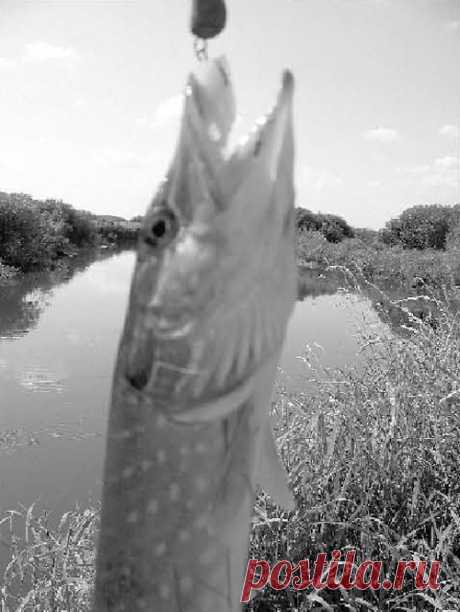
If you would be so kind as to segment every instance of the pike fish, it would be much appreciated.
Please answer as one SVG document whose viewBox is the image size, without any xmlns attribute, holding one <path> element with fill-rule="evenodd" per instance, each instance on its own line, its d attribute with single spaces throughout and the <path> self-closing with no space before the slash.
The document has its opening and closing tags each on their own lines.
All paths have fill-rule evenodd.
<svg viewBox="0 0 460 612">
<path fill-rule="evenodd" d="M 127 314 L 114 375 L 106 454 L 101 525 L 98 547 L 94 612 L 234 612 L 241 609 L 240 598 L 247 558 L 250 523 L 258 484 L 286 509 L 293 509 L 293 498 L 277 453 L 270 423 L 270 403 L 276 369 L 297 290 L 294 243 L 293 130 L 292 121 L 293 75 L 286 70 L 276 104 L 238 147 L 229 147 L 229 136 L 236 117 L 233 89 L 225 57 L 202 63 L 189 77 L 185 93 L 179 139 L 171 167 L 148 209 L 141 228 Z"/>
</svg>

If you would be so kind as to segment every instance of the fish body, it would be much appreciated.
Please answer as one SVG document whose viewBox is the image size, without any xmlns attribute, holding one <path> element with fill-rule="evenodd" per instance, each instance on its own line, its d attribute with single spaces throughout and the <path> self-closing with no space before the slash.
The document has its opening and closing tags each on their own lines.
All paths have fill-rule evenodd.
<svg viewBox="0 0 460 612">
<path fill-rule="evenodd" d="M 94 612 L 185 612 L 234 612 L 239 610 L 243 575 L 246 565 L 250 522 L 258 483 L 277 501 L 292 509 L 293 501 L 277 455 L 270 425 L 270 401 L 276 368 L 297 290 L 295 264 L 292 112 L 293 76 L 286 71 L 275 107 L 240 146 L 231 152 L 227 140 L 236 115 L 233 91 L 226 61 L 220 58 L 206 63 L 188 79 L 178 145 L 170 170 L 149 207 L 141 229 L 127 315 L 115 370 L 107 439 L 102 512 L 97 561 Z"/>
</svg>

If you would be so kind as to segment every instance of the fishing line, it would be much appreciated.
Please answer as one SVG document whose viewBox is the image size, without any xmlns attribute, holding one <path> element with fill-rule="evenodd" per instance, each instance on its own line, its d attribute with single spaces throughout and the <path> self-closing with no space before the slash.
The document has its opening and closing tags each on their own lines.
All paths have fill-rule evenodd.
<svg viewBox="0 0 460 612">
<path fill-rule="evenodd" d="M 226 24 L 227 12 L 224 0 L 193 0 L 192 7 L 192 12 L 190 29 L 194 39 L 193 50 L 198 61 L 205 61 L 208 59 L 207 46 L 207 41 L 221 33 Z"/>
<path fill-rule="evenodd" d="M 196 57 L 199 62 L 208 60 L 208 48 L 207 41 L 204 39 L 196 37 L 194 40 L 194 52 Z"/>
</svg>

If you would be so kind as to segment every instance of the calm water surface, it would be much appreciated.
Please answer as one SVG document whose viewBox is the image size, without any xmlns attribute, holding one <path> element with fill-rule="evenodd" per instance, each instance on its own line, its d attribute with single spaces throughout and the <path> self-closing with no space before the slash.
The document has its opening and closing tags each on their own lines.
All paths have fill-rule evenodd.
<svg viewBox="0 0 460 612">
<path fill-rule="evenodd" d="M 115 355 L 126 307 L 130 278 L 134 262 L 134 252 L 124 252 L 95 261 L 76 260 L 73 271 L 66 274 L 48 274 L 25 279 L 18 284 L 0 287 L 0 512 L 17 506 L 19 502 L 27 505 L 37 500 L 39 507 L 50 509 L 56 517 L 79 502 L 83 506 L 99 500 L 108 402 Z M 306 299 L 298 303 L 289 327 L 281 364 L 283 381 L 291 388 L 304 388 L 310 373 L 298 356 L 304 354 L 306 345 L 313 345 L 323 364 L 333 367 L 359 364 L 357 333 L 358 324 L 364 317 L 368 329 L 379 329 L 382 325 L 368 302 L 353 296 L 335 294 Z"/>
</svg>

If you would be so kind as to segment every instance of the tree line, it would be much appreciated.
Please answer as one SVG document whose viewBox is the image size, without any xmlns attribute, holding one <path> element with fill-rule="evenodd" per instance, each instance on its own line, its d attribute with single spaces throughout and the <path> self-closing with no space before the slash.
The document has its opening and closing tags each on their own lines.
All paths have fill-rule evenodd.
<svg viewBox="0 0 460 612">
<path fill-rule="evenodd" d="M 119 243 L 135 239 L 137 235 L 137 225 L 113 221 L 108 222 L 94 214 L 76 209 L 72 206 L 59 200 L 50 199 L 42 200 L 34 199 L 29 194 L 0 192 L 0 262 L 24 271 L 29 271 L 48 267 L 55 261 L 63 257 L 70 256 L 81 248 L 92 247 L 105 243 Z"/>
<path fill-rule="evenodd" d="M 120 244 L 135 241 L 142 217 L 135 217 L 129 221 L 119 217 L 99 215 L 77 209 L 61 200 L 49 199 L 44 200 L 34 199 L 29 194 L 0 192 L 0 262 L 26 271 L 48 267 L 57 259 L 74 254 L 78 249 L 105 244 Z M 318 232 L 330 243 L 338 243 L 349 238 L 357 238 L 370 245 L 391 246 L 398 245 L 406 249 L 460 249 L 460 204 L 452 206 L 434 204 L 411 206 L 396 217 L 387 222 L 384 228 L 378 231 L 362 228 L 354 228 L 344 219 L 337 215 L 311 211 L 300 207 L 296 208 L 296 223 L 298 230 Z"/>
<path fill-rule="evenodd" d="M 378 231 L 362 228 L 353 228 L 340 216 L 330 214 L 316 213 L 300 207 L 296 209 L 296 223 L 299 230 L 320 232 L 328 242 L 335 243 L 341 242 L 347 238 L 359 238 L 370 245 L 378 243 L 389 246 L 400 246 L 406 249 L 445 249 L 460 248 L 460 203 L 453 206 L 433 204 L 431 205 L 417 205 L 407 208 L 398 216 L 388 221 L 382 229 Z"/>
</svg>

